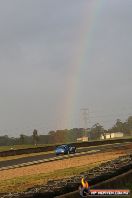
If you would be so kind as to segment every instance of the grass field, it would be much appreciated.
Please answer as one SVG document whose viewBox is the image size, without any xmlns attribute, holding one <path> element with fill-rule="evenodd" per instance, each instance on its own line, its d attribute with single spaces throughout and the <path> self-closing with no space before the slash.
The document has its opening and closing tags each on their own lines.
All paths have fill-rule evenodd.
<svg viewBox="0 0 132 198">
<path fill-rule="evenodd" d="M 35 148 L 39 147 L 50 146 L 48 145 L 42 144 L 38 144 L 37 146 L 30 144 L 26 145 L 20 145 L 6 146 L 0 146 L 0 151 L 4 151 L 13 150 L 22 149 L 31 148 Z"/>
</svg>

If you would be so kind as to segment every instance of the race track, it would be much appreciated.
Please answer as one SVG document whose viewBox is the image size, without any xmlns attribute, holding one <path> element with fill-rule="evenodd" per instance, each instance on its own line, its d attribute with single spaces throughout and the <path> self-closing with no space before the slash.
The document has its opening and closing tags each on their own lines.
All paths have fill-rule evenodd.
<svg viewBox="0 0 132 198">
<path fill-rule="evenodd" d="M 33 164 L 45 162 L 49 160 L 50 161 L 54 161 L 59 159 L 59 160 L 64 158 L 64 159 L 69 156 L 69 157 L 73 157 L 85 155 L 91 155 L 91 154 L 103 151 L 112 151 L 110 150 L 121 148 L 121 147 L 125 149 L 125 145 L 128 144 L 132 144 L 128 142 L 124 142 L 126 143 L 118 143 L 106 145 L 98 146 L 94 146 L 83 148 L 77 148 L 77 150 L 76 154 L 72 154 L 59 157 L 54 154 L 55 153 L 43 154 L 30 157 L 25 157 L 17 159 L 9 160 L 5 161 L 1 161 L 0 164 L 0 170 L 4 170 L 2 169 L 6 168 L 6 170 L 9 166 L 9 170 L 12 166 L 16 166 L 16 167 L 20 165 L 26 166 L 26 162 L 29 165 L 33 165 Z"/>
</svg>

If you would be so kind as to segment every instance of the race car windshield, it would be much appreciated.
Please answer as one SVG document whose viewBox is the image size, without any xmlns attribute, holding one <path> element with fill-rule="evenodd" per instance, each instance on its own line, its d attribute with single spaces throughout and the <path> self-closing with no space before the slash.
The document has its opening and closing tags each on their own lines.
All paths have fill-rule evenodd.
<svg viewBox="0 0 132 198">
<path fill-rule="evenodd" d="M 66 147 L 64 146 L 61 146 L 57 147 L 57 149 L 64 149 Z"/>
</svg>

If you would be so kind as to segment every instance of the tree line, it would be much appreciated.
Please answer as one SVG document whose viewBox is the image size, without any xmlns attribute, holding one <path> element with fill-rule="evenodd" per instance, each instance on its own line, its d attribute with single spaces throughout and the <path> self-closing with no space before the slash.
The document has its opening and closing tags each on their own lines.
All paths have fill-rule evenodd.
<svg viewBox="0 0 132 198">
<path fill-rule="evenodd" d="M 127 120 L 124 122 L 123 122 L 119 119 L 117 119 L 113 127 L 107 130 L 101 125 L 98 123 L 94 124 L 91 128 L 86 129 L 80 128 L 75 128 L 68 130 L 68 129 L 52 131 L 49 131 L 48 134 L 44 135 L 39 135 L 39 133 L 37 129 L 34 129 L 34 130 L 30 136 L 23 133 L 17 138 L 11 137 L 11 138 L 6 135 L 2 136 L 0 136 L 0 146 L 20 145 L 29 144 L 37 145 L 38 144 L 48 144 L 65 143 L 76 142 L 77 140 L 77 138 L 81 138 L 83 136 L 88 136 L 89 140 L 99 140 L 101 135 L 103 134 L 115 132 L 120 132 L 124 133 L 124 136 L 131 136 L 132 134 L 132 116 L 129 116 Z"/>
</svg>

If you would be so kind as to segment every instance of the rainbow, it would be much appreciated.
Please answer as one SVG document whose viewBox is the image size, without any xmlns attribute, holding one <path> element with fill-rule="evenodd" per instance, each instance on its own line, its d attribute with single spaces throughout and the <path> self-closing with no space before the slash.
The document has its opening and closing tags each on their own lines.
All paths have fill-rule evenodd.
<svg viewBox="0 0 132 198">
<path fill-rule="evenodd" d="M 81 108 L 77 106 L 77 102 L 76 98 L 78 98 L 79 97 L 81 76 L 83 68 L 81 67 L 85 65 L 85 61 L 87 60 L 87 63 L 90 62 L 90 47 L 92 44 L 92 34 L 96 26 L 96 19 L 98 16 L 101 7 L 104 0 L 99 0 L 95 1 L 87 1 L 87 7 L 86 5 L 83 11 L 83 17 L 81 26 L 78 33 L 77 32 L 77 36 L 79 32 L 79 38 L 77 39 L 78 41 L 75 48 L 76 49 L 73 53 L 73 57 L 69 64 L 69 76 L 66 83 L 64 97 L 62 106 L 60 107 L 61 111 L 60 116 L 61 114 L 61 118 L 59 118 L 60 122 L 60 126 L 62 122 L 67 128 L 68 128 L 67 124 L 72 122 L 72 113 L 75 112 Z M 88 8 L 90 2 L 92 5 L 92 11 L 91 9 L 89 13 Z"/>
</svg>

